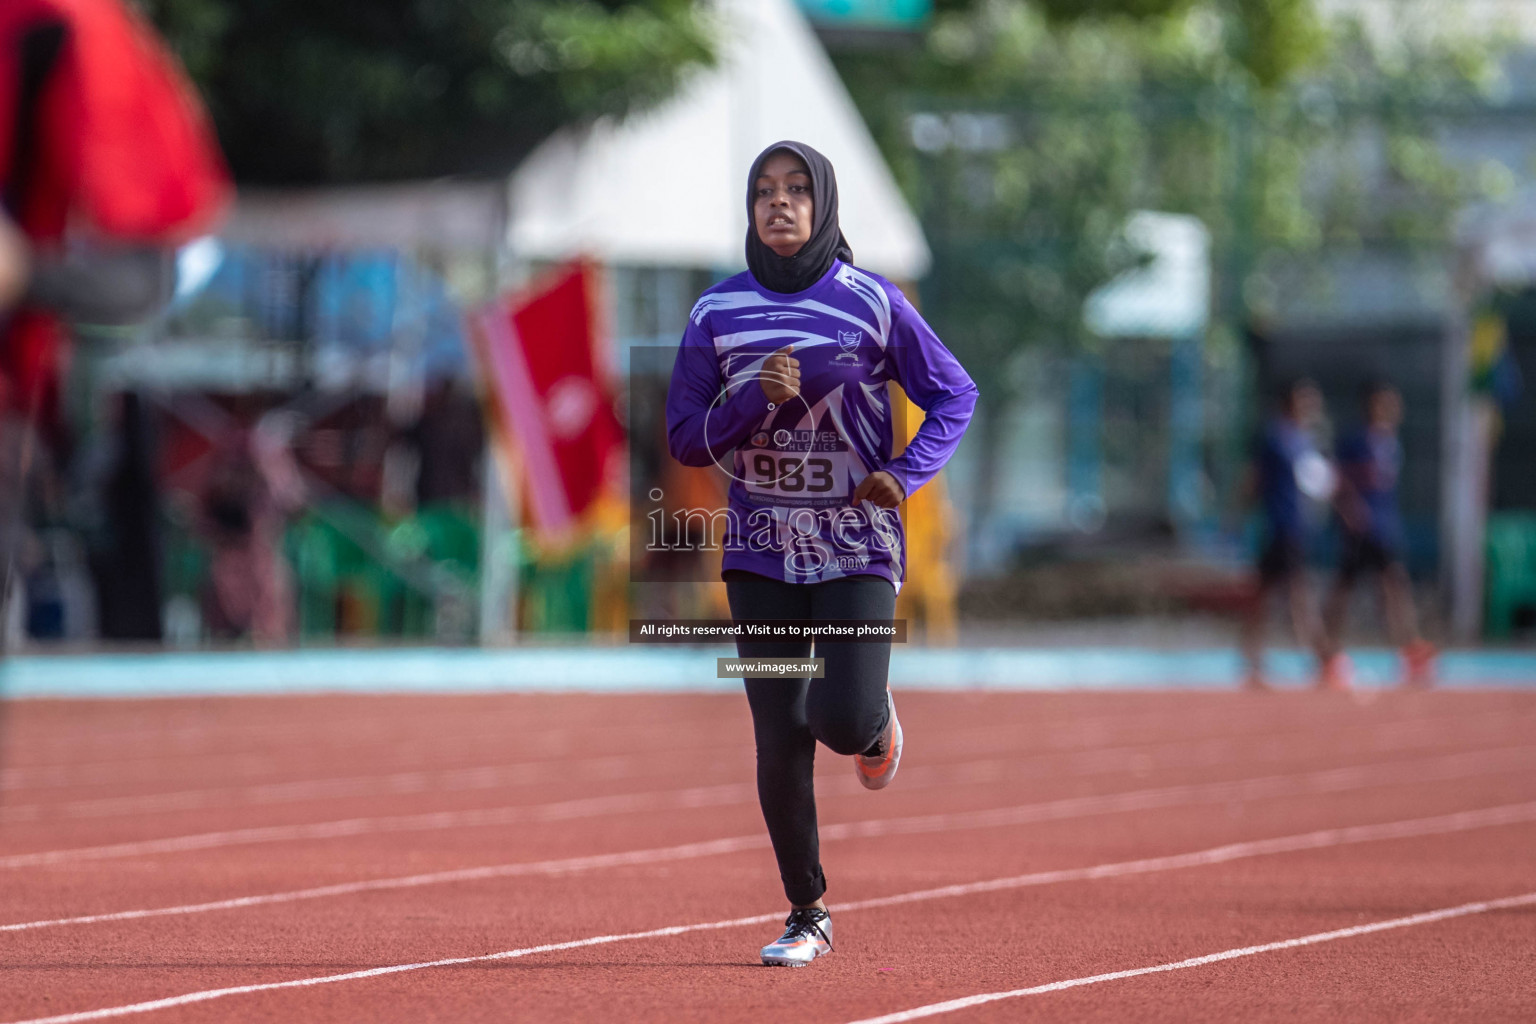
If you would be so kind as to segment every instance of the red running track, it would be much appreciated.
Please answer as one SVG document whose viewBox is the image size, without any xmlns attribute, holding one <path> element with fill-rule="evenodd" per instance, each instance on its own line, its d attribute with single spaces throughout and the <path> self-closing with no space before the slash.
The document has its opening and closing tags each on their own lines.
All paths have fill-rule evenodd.
<svg viewBox="0 0 1536 1024">
<path fill-rule="evenodd" d="M 234 1021 L 643 1021 L 1167 1020 L 1533 1021 L 1536 1009 L 1536 693 L 1484 692 L 1361 695 L 1160 693 L 960 694 L 899 693 L 908 751 L 897 784 L 876 794 L 858 788 L 847 760 L 822 752 L 818 792 L 838 951 L 803 971 L 758 966 L 756 948 L 776 935 L 785 909 L 753 794 L 750 725 L 738 696 L 409 696 L 21 702 L 7 708 L 0 787 L 0 1022 L 49 1020 Z"/>
</svg>

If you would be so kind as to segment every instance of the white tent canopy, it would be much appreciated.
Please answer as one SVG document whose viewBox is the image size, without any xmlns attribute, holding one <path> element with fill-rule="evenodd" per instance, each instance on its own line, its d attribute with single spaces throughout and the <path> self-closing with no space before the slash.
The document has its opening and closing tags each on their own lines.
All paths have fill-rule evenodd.
<svg viewBox="0 0 1536 1024">
<path fill-rule="evenodd" d="M 287 249 L 322 249 L 396 248 L 408 251 L 425 248 L 470 254 L 495 252 L 503 240 L 505 195 L 502 183 L 443 179 L 391 184 L 354 185 L 301 189 L 241 189 L 234 210 L 219 236 L 227 242 Z"/>
<path fill-rule="evenodd" d="M 914 280 L 926 272 L 931 257 L 920 228 L 832 64 L 792 0 L 717 0 L 721 50 L 718 66 L 696 73 L 674 97 L 657 108 L 622 121 L 606 120 L 584 131 L 562 131 L 531 154 L 510 180 L 509 244 L 514 258 L 548 260 L 584 254 L 609 263 L 727 268 L 744 266 L 746 170 L 751 159 L 769 143 L 787 138 L 805 142 L 827 155 L 837 171 L 842 226 L 859 265 L 894 279 Z"/>
<path fill-rule="evenodd" d="M 1100 336 L 1189 338 L 1199 336 L 1206 329 L 1210 304 L 1210 239 L 1208 230 L 1197 217 L 1153 211 L 1138 211 L 1129 218 L 1124 232 L 1129 242 L 1152 257 L 1149 263 L 1126 272 L 1096 289 L 1085 302 L 1085 322 Z"/>
</svg>

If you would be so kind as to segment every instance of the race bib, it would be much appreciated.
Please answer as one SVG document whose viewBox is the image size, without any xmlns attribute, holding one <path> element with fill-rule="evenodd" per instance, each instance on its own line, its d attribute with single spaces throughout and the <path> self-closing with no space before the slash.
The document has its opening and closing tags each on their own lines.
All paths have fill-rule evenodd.
<svg viewBox="0 0 1536 1024">
<path fill-rule="evenodd" d="M 749 493 L 762 504 L 810 506 L 846 504 L 850 493 L 850 454 L 845 443 L 832 431 L 779 430 L 774 436 L 758 439 L 769 441 L 766 445 L 742 449 L 742 478 Z"/>
</svg>

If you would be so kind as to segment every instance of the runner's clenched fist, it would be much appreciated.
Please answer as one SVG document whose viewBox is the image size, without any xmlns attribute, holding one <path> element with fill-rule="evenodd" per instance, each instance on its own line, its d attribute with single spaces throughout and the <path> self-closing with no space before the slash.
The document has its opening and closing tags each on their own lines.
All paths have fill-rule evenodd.
<svg viewBox="0 0 1536 1024">
<path fill-rule="evenodd" d="M 800 392 L 800 361 L 792 355 L 792 344 L 773 353 L 764 361 L 760 375 L 763 390 L 769 401 L 779 405 L 798 396 Z"/>
<path fill-rule="evenodd" d="M 871 500 L 876 506 L 884 508 L 895 508 L 904 500 L 905 494 L 900 484 L 891 473 L 882 470 L 871 473 L 864 477 L 857 487 L 852 498 L 852 504 L 856 505 L 866 499 Z"/>
</svg>

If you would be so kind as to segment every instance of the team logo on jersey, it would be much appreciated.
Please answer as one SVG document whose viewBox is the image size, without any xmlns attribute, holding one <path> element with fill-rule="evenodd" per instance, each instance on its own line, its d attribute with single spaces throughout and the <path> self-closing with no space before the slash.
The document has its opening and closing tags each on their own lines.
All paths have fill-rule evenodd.
<svg viewBox="0 0 1536 1024">
<path fill-rule="evenodd" d="M 857 352 L 862 340 L 862 332 L 856 330 L 852 331 L 838 331 L 838 338 L 839 344 L 842 351 L 834 358 L 833 363 L 857 364 L 859 360 Z"/>
<path fill-rule="evenodd" d="M 774 432 L 773 439 L 776 446 L 783 447 L 788 445 L 792 439 L 792 434 L 786 429 L 780 429 Z"/>
<path fill-rule="evenodd" d="M 765 431 L 759 431 L 751 437 L 751 445 L 755 447 L 766 447 L 769 443 L 769 434 Z"/>
</svg>

